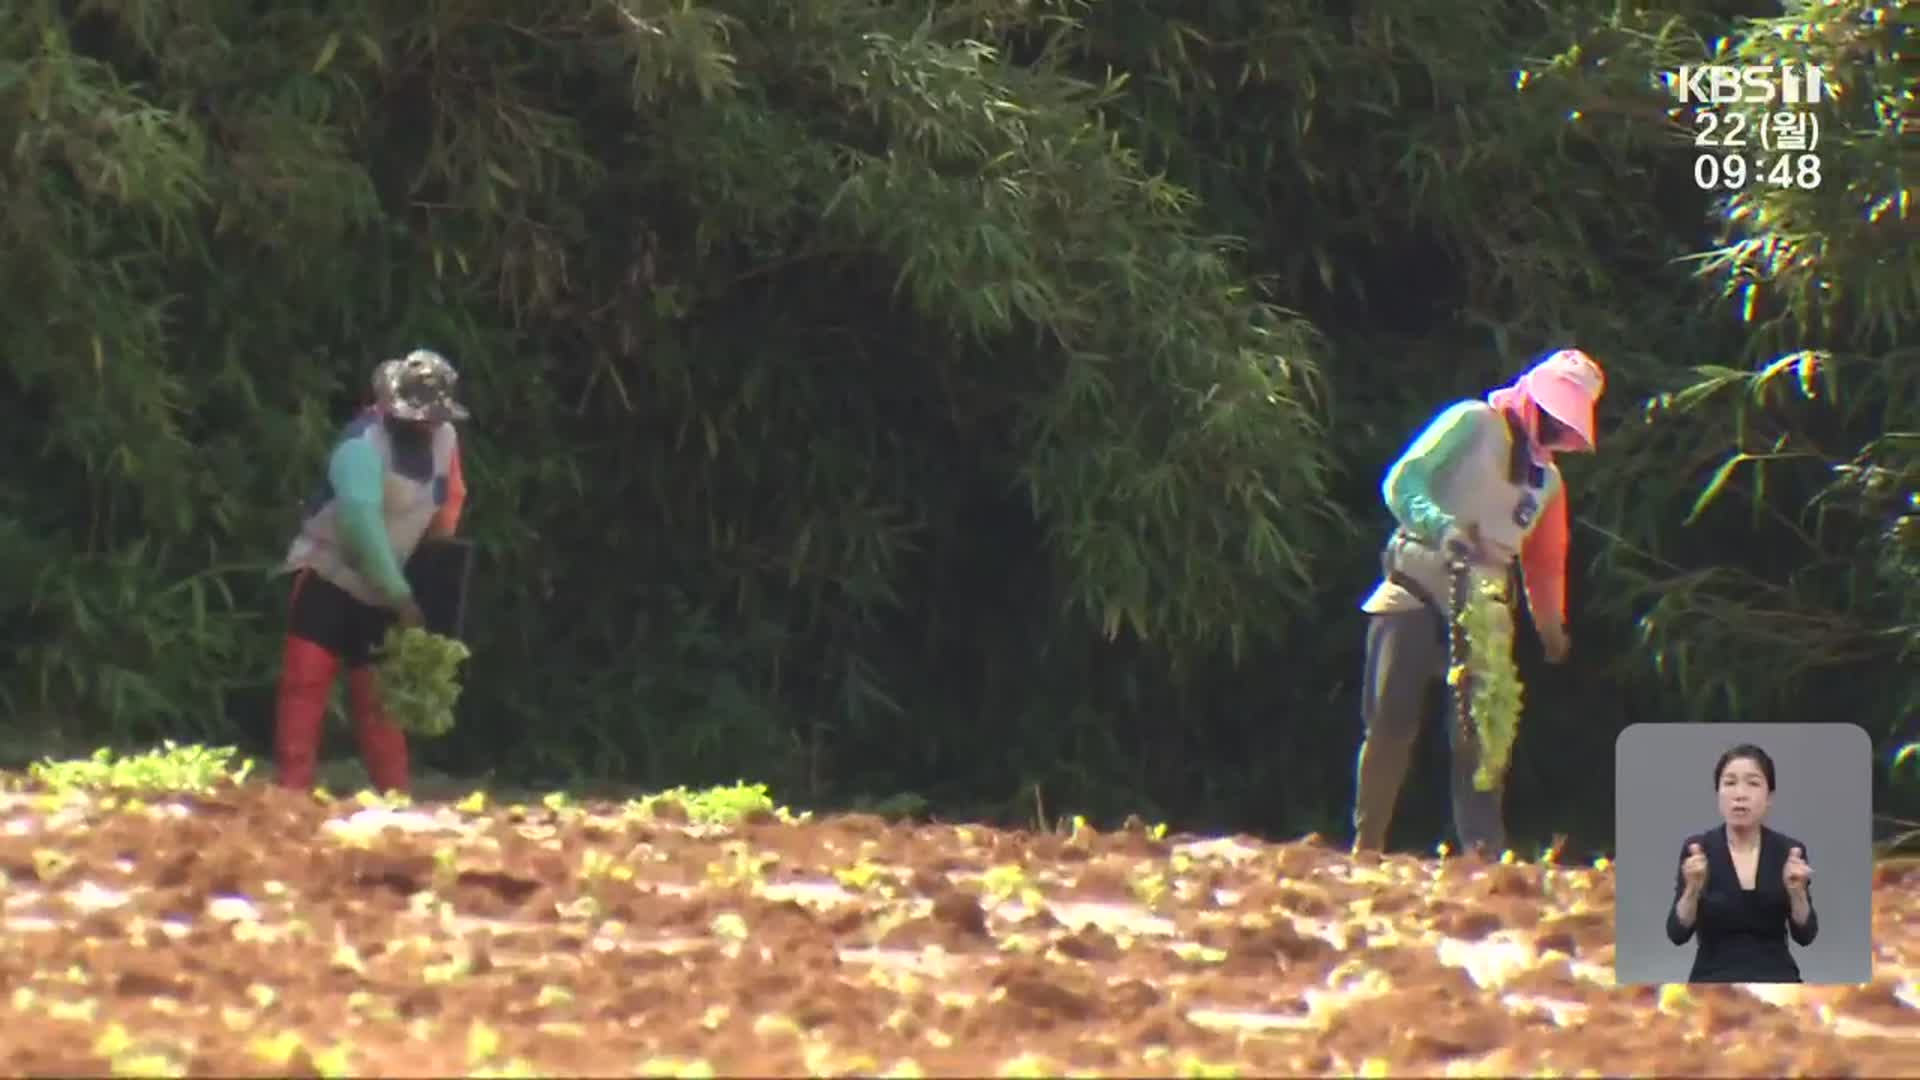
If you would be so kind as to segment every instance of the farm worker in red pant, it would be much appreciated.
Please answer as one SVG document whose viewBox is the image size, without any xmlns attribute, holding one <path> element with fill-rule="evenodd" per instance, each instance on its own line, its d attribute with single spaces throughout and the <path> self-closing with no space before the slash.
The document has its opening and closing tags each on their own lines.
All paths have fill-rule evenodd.
<svg viewBox="0 0 1920 1080">
<path fill-rule="evenodd" d="M 1381 850 L 1434 682 L 1445 684 L 1452 603 L 1452 564 L 1465 562 L 1472 581 L 1496 583 L 1504 592 L 1517 559 L 1531 613 L 1549 661 L 1559 663 L 1571 649 L 1565 625 L 1565 588 L 1569 533 L 1568 501 L 1554 457 L 1558 452 L 1591 452 L 1595 446 L 1595 407 L 1604 390 L 1604 372 L 1585 352 L 1568 349 L 1552 353 L 1512 383 L 1479 400 L 1457 402 L 1435 417 L 1386 474 L 1382 494 L 1398 525 L 1383 551 L 1383 578 L 1362 605 L 1368 620 L 1362 688 L 1363 741 L 1358 755 L 1354 810 L 1355 850 Z M 1450 722 L 1453 815 L 1462 846 L 1498 856 L 1507 847 L 1502 812 L 1503 783 L 1484 793 L 1473 784 L 1478 752 Z"/>
<path fill-rule="evenodd" d="M 455 422 L 469 415 L 456 399 L 458 374 L 445 357 L 420 349 L 403 358 L 382 363 L 373 374 L 374 404 L 347 425 L 333 448 L 321 490 L 311 502 L 284 564 L 294 574 L 277 701 L 275 745 L 279 783 L 289 788 L 311 789 L 327 703 L 336 674 L 346 670 L 349 707 L 361 758 L 376 789 L 405 792 L 410 778 L 406 735 L 386 719 L 373 681 L 372 656 L 392 624 L 420 626 L 424 618 L 401 567 L 424 536 L 454 534 L 466 495 Z"/>
</svg>

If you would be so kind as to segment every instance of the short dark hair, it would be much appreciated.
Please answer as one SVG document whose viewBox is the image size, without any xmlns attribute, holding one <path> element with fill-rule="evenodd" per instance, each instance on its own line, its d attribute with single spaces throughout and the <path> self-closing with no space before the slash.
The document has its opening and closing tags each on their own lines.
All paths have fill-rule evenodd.
<svg viewBox="0 0 1920 1080">
<path fill-rule="evenodd" d="M 1766 781 L 1770 793 L 1776 789 L 1776 771 L 1772 758 L 1759 746 L 1751 744 L 1739 744 L 1725 751 L 1719 758 L 1714 771 L 1714 788 L 1718 788 L 1725 769 L 1731 762 L 1741 759 L 1751 760 L 1758 766 Z"/>
</svg>

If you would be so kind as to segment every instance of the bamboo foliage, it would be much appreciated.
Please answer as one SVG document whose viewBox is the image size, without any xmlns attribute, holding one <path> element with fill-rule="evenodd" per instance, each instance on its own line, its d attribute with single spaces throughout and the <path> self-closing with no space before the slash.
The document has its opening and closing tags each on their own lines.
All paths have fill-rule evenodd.
<svg viewBox="0 0 1920 1080">
<path fill-rule="evenodd" d="M 499 739 L 555 711 L 587 755 L 565 768 L 713 766 L 757 745 L 767 767 L 900 713 L 895 686 L 921 658 L 879 669 L 862 658 L 928 603 L 921 577 L 977 561 L 958 519 L 970 504 L 1024 507 L 1052 581 L 1019 617 L 1144 637 L 1172 653 L 1272 634 L 1280 611 L 1303 602 L 1311 548 L 1335 516 L 1320 486 L 1326 451 L 1311 419 L 1312 345 L 1302 323 L 1249 294 L 1229 243 L 1195 229 L 1188 195 L 1146 169 L 1101 121 L 1102 87 L 878 3 L 792 4 L 773 20 L 759 6 L 589 3 L 541 11 L 477 1 L 306 10 L 157 2 L 93 5 L 71 17 L 27 5 L 8 26 L 5 111 L 26 131 L 8 162 L 8 294 L 41 318 L 15 321 L 8 376 L 52 422 L 52 441 L 20 449 L 43 465 L 43 487 L 11 510 L 47 586 L 7 597 L 32 625 L 9 682 L 23 708 L 137 735 L 271 676 L 272 567 L 327 442 L 379 356 L 424 340 L 459 358 L 479 418 L 468 437 L 476 529 L 492 571 L 476 604 L 496 617 L 475 643 Z M 218 644 L 165 630 L 211 605 Z M 652 731 L 697 713 L 704 734 L 664 747 Z M 769 717 L 779 699 L 841 719 L 786 725 Z M 139 695 L 84 676 L 112 653 Z M 213 561 L 223 593 L 168 591 Z M 660 713 L 615 720 L 612 702 L 638 697 Z M 685 667 L 731 672 L 703 692 Z"/>
<path fill-rule="evenodd" d="M 1749 65 L 1813 64 L 1825 72 L 1829 95 L 1816 107 L 1818 185 L 1754 183 L 1720 200 L 1723 242 L 1699 262 L 1700 277 L 1746 329 L 1744 344 L 1722 362 L 1695 366 L 1696 380 L 1655 401 L 1654 422 L 1690 431 L 1701 465 L 1713 465 L 1688 507 L 1688 522 L 1714 513 L 1719 502 L 1743 495 L 1754 528 L 1782 540 L 1795 554 L 1792 560 L 1714 557 L 1719 566 L 1639 567 L 1640 590 L 1656 600 L 1639 627 L 1656 664 L 1711 710 L 1792 706 L 1796 695 L 1841 672 L 1855 673 L 1860 711 L 1882 732 L 1896 731 L 1920 713 L 1920 683 L 1910 672 L 1920 649 L 1920 558 L 1911 524 L 1920 505 L 1920 370 L 1909 338 L 1920 313 L 1920 246 L 1916 246 L 1914 99 L 1916 57 L 1898 5 L 1862 2 L 1796 5 L 1724 44 L 1723 61 Z M 1755 133 L 1767 122 L 1764 108 L 1734 108 Z"/>
<path fill-rule="evenodd" d="M 25 478 L 0 496 L 0 701 L 19 728 L 128 739 L 260 725 L 274 669 L 284 584 L 271 576 L 329 444 L 379 358 L 425 343 L 456 359 L 476 418 L 463 435 L 482 570 L 459 737 L 429 751 L 445 766 L 676 783 L 750 775 L 802 797 L 917 791 L 945 807 L 1030 807 L 1035 783 L 1062 806 L 1320 814 L 1342 795 L 1288 762 L 1346 754 L 1358 636 L 1344 632 L 1373 566 L 1378 474 L 1419 415 L 1450 396 L 1481 392 L 1537 348 L 1575 337 L 1609 362 L 1608 453 L 1569 468 L 1594 563 L 1582 650 L 1639 675 L 1675 670 L 1700 712 L 1727 686 L 1746 687 L 1754 708 L 1797 709 L 1823 674 L 1848 671 L 1862 707 L 1885 708 L 1913 599 L 1911 549 L 1885 544 L 1910 479 L 1912 256 L 1900 233 L 1909 165 L 1870 99 L 1890 85 L 1864 1 L 1794 12 L 1807 49 L 1863 71 L 1834 114 L 1833 182 L 1812 193 L 1760 192 L 1718 210 L 1690 187 L 1685 131 L 1651 78 L 1729 35 L 1752 55 L 1782 35 L 1727 26 L 1702 5 L 1378 3 L 1359 13 L 1313 3 L 991 0 L 905 7 L 871 0 L 589 0 L 533 7 L 496 0 L 265 7 L 222 0 L 15 3 L 1 6 L 0 306 L 7 405 L 0 441 Z M 1746 513 L 1695 500 L 1731 447 L 1742 455 L 1721 490 L 1756 484 Z M 1730 229 L 1722 250 L 1696 261 L 1708 212 Z M 1756 520 L 1770 530 L 1748 558 L 1722 554 Z M 1875 504 L 1825 490 L 1836 464 Z M 1815 629 L 1794 664 L 1759 658 Z M 1729 321 L 1759 281 L 1754 324 Z"/>
</svg>

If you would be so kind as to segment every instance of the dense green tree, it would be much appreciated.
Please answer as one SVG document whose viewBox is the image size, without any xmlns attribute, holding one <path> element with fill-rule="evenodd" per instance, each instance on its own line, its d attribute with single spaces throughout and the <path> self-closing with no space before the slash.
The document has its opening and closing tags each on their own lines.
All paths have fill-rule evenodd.
<svg viewBox="0 0 1920 1080">
<path fill-rule="evenodd" d="M 1308 554 L 1334 516 L 1320 489 L 1327 449 L 1306 406 L 1314 372 L 1303 327 L 1249 293 L 1220 240 L 1195 231 L 1182 192 L 1147 173 L 1099 121 L 1101 88 L 1002 54 L 886 4 L 831 3 L 700 11 L 587 3 L 524 23 L 513 5 L 431 4 L 404 20 L 379 7 L 257 13 L 252 5 L 151 3 L 13 20 L 11 113 L 26 134 L 10 162 L 9 295 L 20 299 L 11 375 L 54 419 L 38 489 L 16 516 L 45 588 L 14 594 L 40 616 L 19 671 L 40 709 L 100 717 L 126 735 L 197 699 L 217 718 L 215 688 L 262 675 L 266 635 L 204 622 L 216 562 L 254 568 L 279 545 L 323 439 L 380 355 L 421 340 L 463 359 L 475 399 L 475 518 L 489 558 L 477 714 L 545 734 L 544 751 L 603 752 L 603 770 L 653 746 L 644 768 L 775 769 L 795 733 L 893 744 L 901 677 L 991 680 L 992 652 L 1028 652 L 1085 631 L 1135 635 L 1166 654 L 1243 643 L 1303 596 Z M 996 648 L 968 650 L 997 623 L 1018 629 Z M 266 607 L 257 586 L 229 610 Z"/>
<path fill-rule="evenodd" d="M 1920 717 L 1920 664 L 1915 663 L 1913 416 L 1920 411 L 1909 337 L 1920 270 L 1911 214 L 1919 60 L 1912 52 L 1912 7 L 1867 3 L 1772 5 L 1460 5 L 1182 4 L 1141 1 L 1090 5 L 1082 55 L 1141 74 L 1127 105 L 1132 131 L 1235 232 L 1251 237 L 1254 264 L 1282 276 L 1284 294 L 1325 331 L 1349 505 L 1377 503 L 1377 476 L 1426 409 L 1504 378 L 1541 346 L 1574 339 L 1604 358 L 1612 374 L 1607 450 L 1572 466 L 1586 575 L 1575 595 L 1582 656 L 1571 676 L 1536 671 L 1534 721 L 1557 729 L 1522 766 L 1517 796 L 1540 807 L 1568 801 L 1564 755 L 1609 757 L 1613 735 L 1630 720 L 1852 717 L 1889 742 Z M 1701 123 L 1678 105 L 1665 77 L 1708 58 L 1738 64 L 1815 63 L 1837 95 L 1818 109 L 1817 184 L 1757 182 L 1720 198 L 1699 190 L 1691 175 Z M 1364 581 L 1370 549 L 1344 564 L 1346 580 Z M 1744 508 L 1718 499 L 1733 488 L 1750 496 Z M 1347 608 L 1351 593 L 1327 593 L 1325 607 Z M 1357 629 L 1340 663 L 1358 664 Z M 1747 110 L 1747 131 L 1761 132 L 1760 109 Z"/>
<path fill-rule="evenodd" d="M 362 397 L 373 361 L 424 344 L 455 357 L 471 398 L 472 528 L 483 553 L 462 729 L 430 753 L 448 768 L 662 783 L 754 776 L 801 800 L 918 794 L 946 813 L 1137 810 L 1248 828 L 1338 827 L 1352 745 L 1359 598 L 1375 569 L 1379 471 L 1429 409 L 1502 380 L 1540 346 L 1575 338 L 1610 366 L 1608 450 L 1573 471 L 1583 564 L 1573 670 L 1535 673 L 1515 800 L 1547 830 L 1546 793 L 1595 782 L 1565 757 L 1607 752 L 1620 725 L 1678 701 L 1694 716 L 1914 715 L 1916 598 L 1913 329 L 1920 274 L 1911 218 L 1913 76 L 1891 5 L 1848 0 L 1738 25 L 1725 5 L 1322 3 L 1000 0 L 905 6 L 858 0 L 508 4 L 494 0 L 263 6 L 216 0 L 11 1 L 0 29 L 0 113 L 13 137 L 0 167 L 6 449 L 20 465 L 0 502 L 0 685 L 14 730 L 31 741 L 260 736 L 283 597 L 270 575 L 331 432 Z M 1698 192 L 1686 121 L 1657 75 L 1728 50 L 1728 56 L 1802 56 L 1833 73 L 1817 189 Z"/>
</svg>

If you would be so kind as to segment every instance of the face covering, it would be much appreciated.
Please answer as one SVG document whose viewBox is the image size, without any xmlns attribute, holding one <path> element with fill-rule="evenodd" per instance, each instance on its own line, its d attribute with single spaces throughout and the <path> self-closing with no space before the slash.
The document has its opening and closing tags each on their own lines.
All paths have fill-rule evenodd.
<svg viewBox="0 0 1920 1080">
<path fill-rule="evenodd" d="M 1524 373 L 1511 384 L 1488 394 L 1489 405 L 1518 414 L 1528 435 L 1533 459 L 1539 464 L 1549 464 L 1555 451 L 1591 452 L 1595 447 L 1595 407 L 1604 390 L 1604 375 L 1598 365 L 1582 351 L 1569 349 L 1555 352 Z M 1566 434 L 1556 445 L 1543 445 L 1540 436 L 1540 416 L 1543 412 L 1557 421 Z"/>
</svg>

